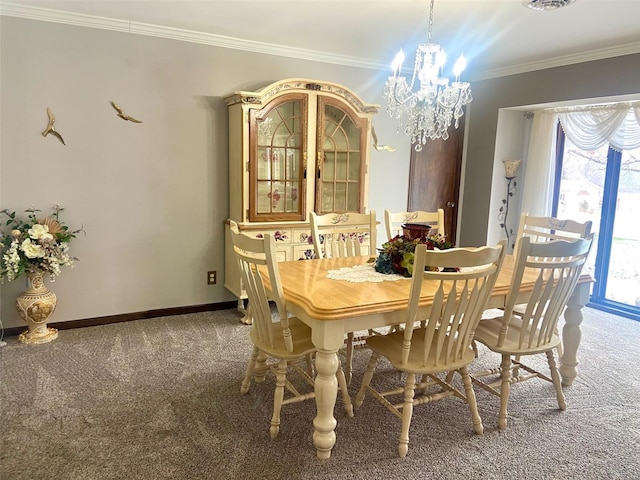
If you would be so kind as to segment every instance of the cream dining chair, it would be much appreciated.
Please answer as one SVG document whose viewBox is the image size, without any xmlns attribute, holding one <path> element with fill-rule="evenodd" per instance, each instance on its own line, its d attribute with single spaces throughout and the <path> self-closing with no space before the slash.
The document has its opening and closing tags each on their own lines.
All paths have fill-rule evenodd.
<svg viewBox="0 0 640 480">
<path fill-rule="evenodd" d="M 521 213 L 518 229 L 516 237 L 516 241 L 524 236 L 531 238 L 531 241 L 536 242 L 555 240 L 572 240 L 578 238 L 585 238 L 591 233 L 592 221 L 579 222 L 569 219 L 565 220 L 553 217 L 545 217 L 531 216 L 526 211 Z"/>
<path fill-rule="evenodd" d="M 591 232 L 592 226 L 592 221 L 578 222 L 574 220 L 551 217 L 531 216 L 526 211 L 521 213 L 516 239 L 516 248 L 514 248 L 514 256 L 517 256 L 517 240 L 525 236 L 530 238 L 532 242 L 541 242 L 555 240 L 573 240 L 577 238 L 587 238 Z M 523 310 L 524 306 L 518 305 L 514 307 L 514 313 L 517 314 Z M 557 350 L 560 358 L 562 355 L 562 343 L 558 343 Z"/>
<path fill-rule="evenodd" d="M 283 405 L 294 403 L 315 398 L 314 392 L 302 393 L 287 379 L 287 372 L 291 366 L 312 388 L 315 383 L 308 371 L 296 364 L 307 359 L 317 351 L 311 340 L 311 329 L 294 316 L 289 315 L 283 295 L 276 256 L 275 238 L 270 234 L 265 234 L 263 239 L 253 238 L 240 233 L 236 222 L 230 221 L 231 237 L 241 273 L 243 284 L 249 299 L 248 310 L 253 319 L 250 336 L 254 347 L 241 388 L 242 395 L 248 393 L 252 378 L 262 379 L 267 371 L 274 373 L 276 377 L 270 432 L 271 439 L 276 439 L 280 429 L 280 412 Z M 343 370 L 339 367 L 336 374 L 339 387 L 342 393 L 344 406 L 349 416 L 354 415 Z M 268 296 L 260 270 L 268 277 L 272 293 Z M 269 299 L 275 304 L 276 311 L 273 315 Z M 290 394 L 286 399 L 285 390 Z"/>
<path fill-rule="evenodd" d="M 562 342 L 557 332 L 558 321 L 579 278 L 593 241 L 593 233 L 585 239 L 556 240 L 545 242 L 532 242 L 529 237 L 521 237 L 518 242 L 513 275 L 503 315 L 496 318 L 482 320 L 476 328 L 474 340 L 483 344 L 491 350 L 502 355 L 500 368 L 487 370 L 472 374 L 474 382 L 491 393 L 500 397 L 500 409 L 497 423 L 501 430 L 507 427 L 507 407 L 511 385 L 537 377 L 554 384 L 559 409 L 566 410 L 566 403 L 553 351 Z M 551 378 L 521 362 L 519 358 L 542 353 L 546 355 Z M 520 286 L 525 274 L 535 282 L 529 300 L 518 313 L 513 312 L 520 292 Z M 528 373 L 521 376 L 520 369 Z"/>
<path fill-rule="evenodd" d="M 473 427 L 478 435 L 484 432 L 467 366 L 475 357 L 472 343 L 474 332 L 496 280 L 505 252 L 505 241 L 496 246 L 471 249 L 457 248 L 439 251 L 428 250 L 425 244 L 416 247 L 411 288 L 405 325 L 414 325 L 426 320 L 424 326 L 417 328 L 405 328 L 384 336 L 373 336 L 366 340 L 366 346 L 373 351 L 354 403 L 356 409 L 361 406 L 368 392 L 402 421 L 398 450 L 399 456 L 404 457 L 408 453 L 409 432 L 414 406 L 449 397 L 455 396 L 467 403 L 471 412 Z M 395 368 L 404 374 L 404 387 L 379 392 L 371 385 L 375 369 L 380 356 L 387 358 Z M 419 302 L 424 280 L 429 281 L 429 290 L 436 291 L 430 313 L 425 317 L 420 313 Z M 450 272 L 424 270 L 427 265 L 431 267 L 461 267 L 460 271 Z M 456 388 L 451 381 L 456 371 L 462 377 L 464 392 Z M 394 403 L 386 397 L 398 397 L 399 403 Z"/>
<path fill-rule="evenodd" d="M 446 236 L 445 232 L 444 209 L 438 209 L 434 212 L 419 211 L 407 212 L 392 212 L 388 210 L 384 211 L 385 224 L 388 241 L 396 236 L 403 234 L 402 225 L 408 223 L 426 223 L 433 227 L 441 236 Z"/>
<path fill-rule="evenodd" d="M 314 212 L 310 212 L 310 220 L 315 256 L 317 258 L 327 258 L 361 256 L 368 256 L 375 259 L 377 243 L 377 225 L 376 212 L 372 210 L 368 214 L 354 213 L 331 213 L 319 215 Z M 348 332 L 344 352 L 345 357 L 345 374 L 349 384 L 351 380 L 353 353 L 354 348 L 362 346 L 366 335 L 360 336 L 356 338 L 353 332 Z"/>
<path fill-rule="evenodd" d="M 331 213 L 319 215 L 314 212 L 310 212 L 310 222 L 315 254 L 315 258 L 330 258 L 368 255 L 374 257 L 376 253 L 377 239 L 377 225 L 376 212 L 372 210 L 367 214 L 355 213 Z"/>
</svg>

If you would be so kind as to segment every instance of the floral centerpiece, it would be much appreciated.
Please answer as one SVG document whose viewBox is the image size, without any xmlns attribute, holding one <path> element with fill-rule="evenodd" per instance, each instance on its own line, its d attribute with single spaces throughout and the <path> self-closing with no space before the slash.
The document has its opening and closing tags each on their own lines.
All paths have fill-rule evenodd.
<svg viewBox="0 0 640 480">
<path fill-rule="evenodd" d="M 380 273 L 389 274 L 396 273 L 408 277 L 412 276 L 413 272 L 413 266 L 416 246 L 420 244 L 426 244 L 429 250 L 437 249 L 442 250 L 454 247 L 452 243 L 446 240 L 445 236 L 438 234 L 434 234 L 419 238 L 412 239 L 403 235 L 398 235 L 389 241 L 383 244 L 375 264 L 375 270 Z"/>
<path fill-rule="evenodd" d="M 0 260 L 0 281 L 11 281 L 26 273 L 48 273 L 50 280 L 54 281 L 56 276 L 60 275 L 62 266 L 72 266 L 77 259 L 68 255 L 69 243 L 82 229 L 72 230 L 61 222 L 59 216 L 62 209 L 59 205 L 55 205 L 53 215 L 46 217 L 38 217 L 40 210 L 33 207 L 25 211 L 28 217 L 22 218 L 7 209 L 0 211 L 8 218 L 5 224 L 7 231 L 2 231 L 0 238 L 0 246 L 2 253 Z"/>
</svg>

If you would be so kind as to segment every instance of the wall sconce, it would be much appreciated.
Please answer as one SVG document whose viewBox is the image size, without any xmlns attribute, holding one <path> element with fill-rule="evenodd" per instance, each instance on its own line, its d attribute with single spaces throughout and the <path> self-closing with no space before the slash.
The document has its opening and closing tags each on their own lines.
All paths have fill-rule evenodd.
<svg viewBox="0 0 640 480">
<path fill-rule="evenodd" d="M 514 248 L 515 242 L 511 242 L 511 238 L 514 234 L 513 229 L 510 229 L 507 224 L 508 220 L 509 200 L 517 192 L 517 183 L 515 179 L 517 175 L 517 171 L 521 163 L 521 160 L 503 160 L 503 163 L 505 171 L 505 177 L 507 181 L 507 185 L 506 198 L 502 200 L 502 205 L 499 211 L 498 219 L 500 223 L 500 227 L 504 230 L 507 240 L 507 244 L 511 244 L 512 249 Z"/>
</svg>

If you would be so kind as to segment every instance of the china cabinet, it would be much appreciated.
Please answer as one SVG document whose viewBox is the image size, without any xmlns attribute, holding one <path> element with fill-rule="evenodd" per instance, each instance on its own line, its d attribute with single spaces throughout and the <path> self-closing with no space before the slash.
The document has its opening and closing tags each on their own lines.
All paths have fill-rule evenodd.
<svg viewBox="0 0 640 480">
<path fill-rule="evenodd" d="M 312 210 L 319 214 L 358 212 L 367 212 L 371 122 L 379 107 L 365 102 L 349 89 L 338 84 L 308 79 L 285 79 L 254 92 L 239 91 L 225 97 L 229 118 L 229 218 L 237 223 L 241 232 L 258 237 L 270 232 L 277 240 L 279 261 L 313 258 L 314 253 L 309 223 L 309 214 Z M 227 222 L 225 244 L 225 287 L 240 299 L 244 298 Z"/>
</svg>

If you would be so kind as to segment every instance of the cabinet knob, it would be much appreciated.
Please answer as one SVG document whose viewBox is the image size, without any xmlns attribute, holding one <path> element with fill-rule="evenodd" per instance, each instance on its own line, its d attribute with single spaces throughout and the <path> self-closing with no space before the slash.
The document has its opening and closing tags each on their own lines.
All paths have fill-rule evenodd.
<svg viewBox="0 0 640 480">
<path fill-rule="evenodd" d="M 453 202 L 447 202 L 447 207 L 451 208 L 455 207 L 455 203 Z"/>
</svg>

